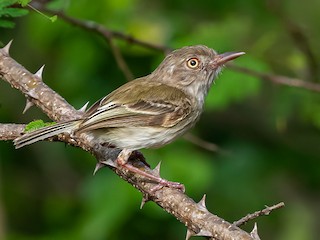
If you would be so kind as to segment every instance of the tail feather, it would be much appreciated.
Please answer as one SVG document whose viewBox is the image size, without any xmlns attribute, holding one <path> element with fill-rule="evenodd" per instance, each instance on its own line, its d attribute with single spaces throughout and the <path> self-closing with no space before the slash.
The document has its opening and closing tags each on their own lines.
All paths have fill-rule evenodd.
<svg viewBox="0 0 320 240">
<path fill-rule="evenodd" d="M 16 149 L 20 148 L 27 145 L 49 138 L 62 133 L 71 133 L 74 129 L 78 123 L 78 121 L 71 121 L 69 122 L 64 122 L 49 126 L 41 128 L 31 132 L 29 132 L 17 138 L 13 141 Z"/>
</svg>

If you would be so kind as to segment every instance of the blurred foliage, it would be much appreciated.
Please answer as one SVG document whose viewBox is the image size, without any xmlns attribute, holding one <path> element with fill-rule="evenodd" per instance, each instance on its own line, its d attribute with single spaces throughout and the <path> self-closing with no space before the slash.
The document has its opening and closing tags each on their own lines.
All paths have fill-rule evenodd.
<svg viewBox="0 0 320 240">
<path fill-rule="evenodd" d="M 15 24 L 10 18 L 14 18 L 23 16 L 27 14 L 29 12 L 25 9 L 20 9 L 16 7 L 13 7 L 13 5 L 18 3 L 20 1 L 16 0 L 1 0 L 0 3 L 0 28 L 12 28 L 16 25 Z"/>
<path fill-rule="evenodd" d="M 301 240 L 317 239 L 319 235 L 320 197 L 320 147 L 320 94 L 300 89 L 277 85 L 227 68 L 212 87 L 206 102 L 206 109 L 200 121 L 192 132 L 202 139 L 217 144 L 224 151 L 215 153 L 207 151 L 182 139 L 160 149 L 142 150 L 152 167 L 162 160 L 162 177 L 185 184 L 188 195 L 197 201 L 206 193 L 208 209 L 231 222 L 249 213 L 282 201 L 286 202 L 286 208 L 273 212 L 270 216 L 257 219 L 261 239 Z M 41 239 L 184 239 L 186 227 L 153 203 L 147 203 L 143 210 L 139 209 L 141 196 L 138 192 L 107 169 L 102 169 L 95 177 L 91 176 L 96 160 L 87 153 L 60 143 L 39 143 L 15 151 L 11 142 L 0 142 L 0 239 L 18 240 Z M 43 1 L 52 9 L 63 10 L 70 16 L 98 22 L 110 29 L 124 32 L 142 40 L 175 48 L 187 45 L 204 44 L 219 51 L 246 51 L 246 55 L 236 60 L 234 64 L 259 71 L 313 81 L 319 80 L 319 65 L 310 73 L 309 59 L 305 51 L 297 45 L 309 46 L 315 59 L 319 62 L 320 21 L 318 15 L 320 1 L 310 0 L 303 4 L 297 0 L 274 1 L 236 0 L 215 1 L 203 0 L 195 1 L 97 0 L 93 3 L 85 0 L 71 1 Z M 25 17 L 15 19 L 16 29 L 0 29 L 0 41 L 5 43 L 14 38 L 11 50 L 11 56 L 33 73 L 45 63 L 44 81 L 78 109 L 88 101 L 92 103 L 125 82 L 124 76 L 117 65 L 106 41 L 99 36 L 68 24 L 59 18 L 54 24 L 33 11 Z M 35 106 L 22 116 L 25 101 L 24 96 L 0 80 L 0 122 L 25 123 L 37 119 L 49 120 Z M 136 78 L 150 73 L 164 57 L 161 53 L 122 41 L 115 40 Z M 287 23 L 300 31 L 308 42 L 295 38 Z M 243 228 L 252 229 L 253 221 Z"/>
</svg>

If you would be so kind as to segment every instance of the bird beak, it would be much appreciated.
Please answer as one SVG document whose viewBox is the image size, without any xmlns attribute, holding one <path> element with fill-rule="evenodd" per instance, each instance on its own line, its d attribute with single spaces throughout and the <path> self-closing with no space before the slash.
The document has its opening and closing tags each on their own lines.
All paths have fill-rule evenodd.
<svg viewBox="0 0 320 240">
<path fill-rule="evenodd" d="M 219 66 L 220 66 L 228 62 L 245 54 L 245 52 L 225 52 L 227 53 L 223 53 L 216 56 L 214 61 L 214 65 Z"/>
</svg>

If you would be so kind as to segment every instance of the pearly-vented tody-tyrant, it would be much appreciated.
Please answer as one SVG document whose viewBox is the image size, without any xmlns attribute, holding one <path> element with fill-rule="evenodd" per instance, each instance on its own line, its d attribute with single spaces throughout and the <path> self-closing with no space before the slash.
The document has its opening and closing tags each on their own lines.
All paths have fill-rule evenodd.
<svg viewBox="0 0 320 240">
<path fill-rule="evenodd" d="M 14 140 L 15 147 L 18 148 L 63 133 L 69 133 L 72 137 L 84 133 L 91 134 L 100 141 L 109 143 L 123 150 L 119 154 L 117 161 L 118 165 L 125 165 L 132 151 L 144 148 L 157 147 L 167 144 L 183 134 L 195 124 L 203 110 L 205 98 L 212 83 L 219 73 L 225 63 L 244 54 L 244 52 L 230 52 L 219 54 L 214 50 L 202 45 L 184 47 L 171 52 L 151 74 L 126 83 L 98 101 L 79 119 L 60 123 L 29 132 Z"/>
</svg>

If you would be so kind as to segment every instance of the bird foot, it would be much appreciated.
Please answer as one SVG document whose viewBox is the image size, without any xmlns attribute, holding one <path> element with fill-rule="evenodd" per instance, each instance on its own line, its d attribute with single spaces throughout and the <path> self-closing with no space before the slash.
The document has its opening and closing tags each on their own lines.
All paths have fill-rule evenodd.
<svg viewBox="0 0 320 240">
<path fill-rule="evenodd" d="M 150 190 L 153 192 L 157 191 L 165 187 L 166 187 L 178 189 L 182 191 L 183 193 L 185 190 L 185 188 L 183 184 L 169 181 L 160 177 L 159 172 L 159 170 L 157 170 L 157 174 L 156 175 L 146 172 L 141 169 L 134 166 L 128 162 L 128 160 L 132 152 L 126 149 L 123 149 L 116 160 L 116 165 L 121 168 L 124 168 L 131 172 L 136 173 L 148 179 L 149 180 L 153 181 L 158 184 Z"/>
</svg>

